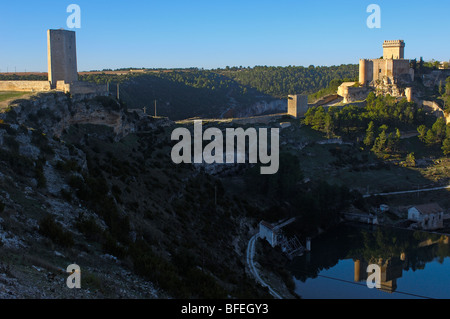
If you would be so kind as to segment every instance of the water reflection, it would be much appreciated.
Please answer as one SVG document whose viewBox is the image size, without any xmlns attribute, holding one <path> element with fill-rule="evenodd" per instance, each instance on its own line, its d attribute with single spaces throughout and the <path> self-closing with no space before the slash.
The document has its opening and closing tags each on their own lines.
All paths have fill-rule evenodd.
<svg viewBox="0 0 450 319">
<path fill-rule="evenodd" d="M 450 268 L 450 248 L 448 236 L 424 232 L 372 226 L 352 226 L 346 225 L 337 228 L 313 240 L 312 245 L 312 251 L 304 256 L 295 258 L 289 267 L 297 282 L 299 296 L 303 297 L 324 298 L 390 298 L 395 291 L 402 296 L 426 296 L 431 295 L 435 298 L 450 298 L 449 288 L 438 290 L 429 289 L 433 285 L 446 283 L 446 287 L 450 287 L 450 277 L 444 275 Z M 381 267 L 381 286 L 378 290 L 383 295 L 377 295 L 373 292 L 369 292 L 366 283 L 368 275 L 366 267 L 371 264 L 375 264 Z M 436 268 L 430 263 L 435 263 L 441 266 Z M 429 270 L 425 270 L 426 264 L 430 264 Z"/>
</svg>

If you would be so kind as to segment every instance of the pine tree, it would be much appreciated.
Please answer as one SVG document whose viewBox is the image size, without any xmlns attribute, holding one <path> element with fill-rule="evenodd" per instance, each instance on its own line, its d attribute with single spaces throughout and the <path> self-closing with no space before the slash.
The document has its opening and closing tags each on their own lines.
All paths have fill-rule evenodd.
<svg viewBox="0 0 450 319">
<path fill-rule="evenodd" d="M 406 165 L 410 167 L 415 167 L 416 163 L 414 153 L 409 153 L 406 157 Z"/>
<path fill-rule="evenodd" d="M 366 136 L 363 142 L 364 144 L 365 145 L 369 147 L 373 145 L 375 138 L 374 127 L 374 123 L 375 122 L 371 121 L 368 126 L 367 130 L 366 131 Z"/>
<path fill-rule="evenodd" d="M 448 137 L 444 140 L 442 148 L 444 155 L 449 155 L 450 153 L 450 137 Z"/>
</svg>

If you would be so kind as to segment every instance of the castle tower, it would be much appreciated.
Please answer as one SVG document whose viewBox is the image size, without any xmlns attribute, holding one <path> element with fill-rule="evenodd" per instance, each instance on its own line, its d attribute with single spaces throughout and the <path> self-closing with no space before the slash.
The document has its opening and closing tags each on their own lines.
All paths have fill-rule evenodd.
<svg viewBox="0 0 450 319">
<path fill-rule="evenodd" d="M 388 40 L 383 42 L 383 59 L 404 59 L 404 52 L 405 44 L 403 40 Z"/>
<path fill-rule="evenodd" d="M 406 89 L 405 87 L 405 95 L 408 102 L 412 102 L 413 99 L 412 94 L 412 89 L 411 87 L 407 87 Z"/>
<path fill-rule="evenodd" d="M 288 98 L 288 115 L 290 115 L 296 118 L 298 118 L 303 117 L 306 113 L 308 109 L 308 96 L 304 95 L 289 95 Z"/>
<path fill-rule="evenodd" d="M 78 81 L 76 46 L 76 39 L 75 32 L 61 29 L 59 30 L 47 30 L 48 46 L 48 78 L 52 88 L 56 87 L 58 81 L 63 81 L 66 83 L 72 83 Z"/>
<path fill-rule="evenodd" d="M 359 83 L 363 86 L 365 86 L 367 81 L 366 74 L 367 70 L 366 69 L 366 61 L 365 59 L 361 59 L 359 65 Z"/>
</svg>

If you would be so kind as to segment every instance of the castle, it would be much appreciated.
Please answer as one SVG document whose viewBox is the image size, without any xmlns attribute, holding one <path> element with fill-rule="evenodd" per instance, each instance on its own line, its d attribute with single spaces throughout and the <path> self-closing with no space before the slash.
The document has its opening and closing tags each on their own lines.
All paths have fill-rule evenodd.
<svg viewBox="0 0 450 319">
<path fill-rule="evenodd" d="M 48 81 L 0 81 L 0 91 L 11 91 L 40 92 L 57 91 L 74 94 L 106 94 L 107 90 L 105 85 L 97 85 L 92 83 L 82 82 L 78 81 L 76 44 L 76 36 L 74 31 L 60 29 L 58 30 L 47 30 L 47 37 L 48 61 Z"/>
<path fill-rule="evenodd" d="M 404 52 L 405 44 L 403 40 L 393 40 L 391 41 L 384 41 L 383 46 L 383 58 L 377 59 L 361 59 L 359 63 L 359 84 L 362 86 L 375 86 L 382 83 L 388 85 L 407 84 L 414 81 L 414 71 L 410 66 L 410 61 L 404 58 Z"/>
<path fill-rule="evenodd" d="M 412 90 L 411 85 L 414 80 L 414 70 L 410 66 L 410 60 L 404 58 L 405 44 L 404 40 L 389 40 L 383 42 L 383 54 L 382 58 L 376 59 L 361 59 L 359 62 L 359 79 L 358 83 L 352 82 L 346 82 L 341 85 L 338 90 L 338 95 L 342 96 L 344 104 L 362 100 L 366 98 L 370 90 L 375 90 L 376 94 L 389 94 L 395 97 L 407 96 L 408 101 L 412 101 Z"/>
</svg>

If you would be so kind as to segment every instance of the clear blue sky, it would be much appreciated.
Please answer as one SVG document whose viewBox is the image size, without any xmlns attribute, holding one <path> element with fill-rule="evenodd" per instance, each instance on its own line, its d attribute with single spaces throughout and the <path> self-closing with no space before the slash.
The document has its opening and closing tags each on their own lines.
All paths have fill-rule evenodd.
<svg viewBox="0 0 450 319">
<path fill-rule="evenodd" d="M 0 72 L 11 71 L 47 71 L 46 46 L 46 29 L 67 28 L 67 6 L 73 3 L 81 6 L 81 29 L 74 29 L 77 33 L 78 61 L 78 71 L 108 68 L 135 67 L 160 68 L 189 67 L 210 68 L 232 66 L 338 65 L 358 62 L 360 58 L 377 58 L 382 56 L 382 40 L 404 39 L 406 43 L 405 57 L 444 60 L 450 60 L 449 22 L 450 2 L 446 0 L 411 1 L 397 0 L 343 0 L 337 1 L 315 0 L 148 0 L 143 1 L 65 0 L 24 1 L 0 1 Z M 365 23 L 369 15 L 366 11 L 367 6 L 373 3 L 381 6 L 381 29 L 369 29 Z"/>
</svg>

